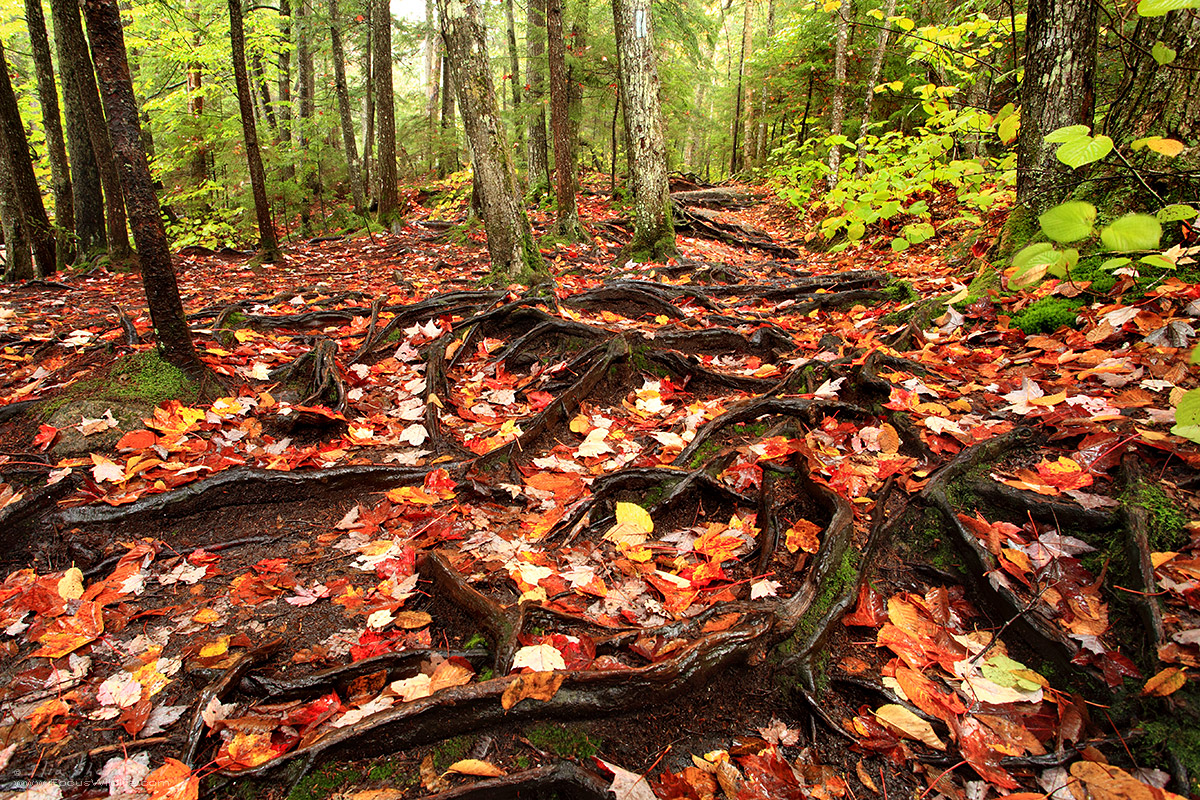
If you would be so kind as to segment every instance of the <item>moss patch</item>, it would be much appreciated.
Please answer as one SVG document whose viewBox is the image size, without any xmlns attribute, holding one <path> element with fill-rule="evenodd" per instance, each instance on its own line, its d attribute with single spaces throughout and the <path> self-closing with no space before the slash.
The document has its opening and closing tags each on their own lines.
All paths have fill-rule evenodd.
<svg viewBox="0 0 1200 800">
<path fill-rule="evenodd" d="M 287 795 L 287 800 L 323 800 L 343 788 L 361 782 L 366 775 L 361 768 L 347 765 L 330 764 L 317 769 L 300 780 Z"/>
<path fill-rule="evenodd" d="M 1179 507 L 1161 488 L 1146 481 L 1140 481 L 1122 493 L 1121 499 L 1124 504 L 1132 505 L 1145 509 L 1149 516 L 1149 526 L 1148 537 L 1151 550 L 1158 552 L 1168 551 L 1180 548 L 1187 543 L 1188 539 L 1185 527 L 1188 520 Z"/>
<path fill-rule="evenodd" d="M 602 745 L 602 739 L 590 735 L 576 726 L 557 724 L 544 724 L 527 730 L 525 734 L 530 743 L 538 749 L 560 757 L 582 760 L 591 758 L 599 752 Z"/>
<path fill-rule="evenodd" d="M 1038 334 L 1051 334 L 1063 327 L 1075 327 L 1077 315 L 1082 303 L 1079 299 L 1051 296 L 1036 301 L 1011 318 L 1011 325 L 1021 329 L 1027 336 Z"/>
</svg>

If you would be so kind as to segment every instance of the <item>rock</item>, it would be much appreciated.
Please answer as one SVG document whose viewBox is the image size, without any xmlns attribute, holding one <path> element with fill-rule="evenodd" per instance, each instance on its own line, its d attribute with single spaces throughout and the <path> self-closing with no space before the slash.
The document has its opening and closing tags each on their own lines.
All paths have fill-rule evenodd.
<svg viewBox="0 0 1200 800">
<path fill-rule="evenodd" d="M 59 429 L 60 433 L 51 451 L 57 457 L 72 457 L 98 451 L 111 451 L 124 433 L 144 427 L 142 420 L 153 414 L 153 406 L 145 401 L 118 400 L 99 398 L 70 399 L 52 414 L 46 423 Z M 116 425 L 109 424 L 97 432 L 88 435 L 79 429 L 84 420 L 114 420 Z M 92 428 L 101 428 L 99 422 Z"/>
</svg>

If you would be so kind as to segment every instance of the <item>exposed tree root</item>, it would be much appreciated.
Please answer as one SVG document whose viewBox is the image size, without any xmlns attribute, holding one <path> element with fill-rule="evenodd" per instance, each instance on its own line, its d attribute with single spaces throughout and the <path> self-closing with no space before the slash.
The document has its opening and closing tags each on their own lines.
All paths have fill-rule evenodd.
<svg viewBox="0 0 1200 800">
<path fill-rule="evenodd" d="M 762 250 L 784 258 L 798 258 L 798 252 L 791 248 L 778 244 L 766 233 L 735 222 L 719 219 L 718 213 L 698 208 L 690 208 L 676 202 L 673 207 L 676 230 L 738 246 Z"/>
</svg>

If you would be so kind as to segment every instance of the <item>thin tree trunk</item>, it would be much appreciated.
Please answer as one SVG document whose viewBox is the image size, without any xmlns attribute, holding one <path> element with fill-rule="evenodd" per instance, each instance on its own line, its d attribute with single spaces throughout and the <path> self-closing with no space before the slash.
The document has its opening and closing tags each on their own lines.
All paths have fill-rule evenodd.
<svg viewBox="0 0 1200 800">
<path fill-rule="evenodd" d="M 1097 5 L 1091 0 L 1034 0 L 1029 4 L 1026 32 L 1024 75 L 1021 92 L 1021 121 L 1017 150 L 1017 201 L 1036 213 L 1064 198 L 1073 179 L 1068 168 L 1057 162 L 1055 155 L 1057 145 L 1044 143 L 1044 136 L 1060 127 L 1075 124 L 1092 125 L 1097 36 Z"/>
<path fill-rule="evenodd" d="M 60 115 L 52 59 L 41 0 L 25 0 L 26 19 L 29 31 L 37 80 L 38 92 L 47 144 L 47 155 L 50 163 L 55 204 L 56 250 L 56 269 L 61 270 L 75 259 L 71 234 L 74 217 L 70 172 Z"/>
<path fill-rule="evenodd" d="M 281 256 L 266 193 L 265 178 L 258 141 L 250 83 L 246 65 L 244 28 L 241 0 L 229 0 L 231 54 L 238 102 L 243 132 L 243 138 L 251 183 L 259 234 L 259 255 L 264 262 L 273 263 L 280 260 Z"/>
<path fill-rule="evenodd" d="M 738 61 L 735 105 L 732 129 L 732 144 L 730 162 L 730 175 L 736 174 L 742 169 L 742 154 L 739 142 L 742 127 L 743 89 L 745 74 L 745 64 L 750 36 L 751 4 L 750 0 L 745 0 L 741 42 Z"/>
<path fill-rule="evenodd" d="M 859 148 L 855 171 L 856 177 L 860 178 L 865 174 L 866 164 L 861 155 L 862 147 L 868 132 L 875 93 L 874 89 L 879 80 L 886 53 L 891 24 L 891 17 L 895 14 L 896 0 L 886 0 L 883 12 L 883 18 L 878 34 L 876 46 L 867 83 L 866 83 L 858 142 Z"/>
<path fill-rule="evenodd" d="M 768 126 L 767 121 L 769 93 L 768 84 L 764 75 L 762 88 L 759 94 L 759 100 L 758 123 L 756 133 L 757 142 L 755 147 L 757 162 L 761 165 L 767 161 L 769 153 L 768 148 Z M 768 9 L 766 42 L 774 42 L 776 4 L 775 0 L 768 0 Z"/>
<path fill-rule="evenodd" d="M 0 227 L 3 231 L 5 254 L 5 264 L 2 279 L 8 282 L 33 279 L 35 275 L 31 249 L 12 176 L 7 167 L 8 160 L 0 152 Z"/>
<path fill-rule="evenodd" d="M 511 92 L 514 127 L 514 137 L 517 147 L 516 152 L 523 154 L 524 133 L 523 116 L 521 105 L 522 84 L 520 74 L 520 65 L 516 34 L 513 0 L 504 0 L 507 39 L 510 65 L 509 85 Z"/>
<path fill-rule="evenodd" d="M 188 63 L 186 75 L 187 107 L 195 143 L 194 149 L 189 160 L 190 176 L 197 185 L 208 179 L 208 151 L 205 134 L 205 126 L 203 121 L 204 103 L 202 65 L 198 59 Z M 196 29 L 193 45 L 197 50 L 202 44 L 199 5 L 195 5 L 190 9 L 191 21 Z"/>
<path fill-rule="evenodd" d="M 9 79 L 8 63 L 2 43 L 0 43 L 0 157 L 5 158 L 5 169 L 11 175 L 20 217 L 30 240 L 39 277 L 53 274 L 56 267 L 55 252 L 55 234 L 47 216 L 32 164 L 30 148 L 20 114 L 17 99 Z"/>
<path fill-rule="evenodd" d="M 436 0 L 425 0 L 426 24 L 424 47 L 424 83 L 426 94 L 425 118 L 426 126 L 426 160 L 428 170 L 433 173 L 436 169 L 438 152 L 437 141 L 437 118 L 439 98 L 441 64 L 440 60 L 441 42 L 436 20 Z"/>
<path fill-rule="evenodd" d="M 282 172 L 282 176 L 285 181 L 291 181 L 295 176 L 295 164 L 290 152 L 293 139 L 292 124 L 294 115 L 292 103 L 291 84 L 291 33 L 292 33 L 290 0 L 279 0 L 279 10 L 281 22 L 281 35 L 285 44 L 280 51 L 278 61 L 278 75 L 277 92 L 279 99 L 279 141 L 285 145 Z"/>
<path fill-rule="evenodd" d="M 636 261 L 658 261 L 676 252 L 675 235 L 670 210 L 667 161 L 661 109 L 660 86 L 655 60 L 649 0 L 613 0 L 614 24 L 617 34 L 619 85 L 624 112 L 629 178 L 634 197 L 634 235 L 629 247 L 629 256 Z"/>
<path fill-rule="evenodd" d="M 398 231 L 401 223 L 397 182 L 396 149 L 391 39 L 391 13 L 387 0 L 375 0 L 373 42 L 373 69 L 377 123 L 378 155 L 378 221 L 387 229 Z"/>
<path fill-rule="evenodd" d="M 546 46 L 546 0 L 527 0 L 526 29 L 526 72 L 528 80 L 526 94 L 527 173 L 528 195 L 535 202 L 539 202 L 549 188 L 549 159 L 544 101 L 544 63 Z"/>
<path fill-rule="evenodd" d="M 261 55 L 256 49 L 250 53 L 251 71 L 261 102 L 261 106 L 268 125 L 272 131 L 277 131 L 277 119 L 275 114 L 268 81 L 267 82 Z"/>
<path fill-rule="evenodd" d="M 529 284 L 546 280 L 548 273 L 535 244 L 520 196 L 500 114 L 487 52 L 481 9 L 478 0 L 438 0 L 438 8 L 447 59 L 459 101 L 465 129 L 470 142 L 474 175 L 478 182 L 478 195 L 485 227 L 491 264 L 491 277 L 502 284 L 513 281 Z"/>
<path fill-rule="evenodd" d="M 590 10 L 590 0 L 579 0 L 576 4 L 576 14 L 571 27 L 570 43 L 566 54 L 571 57 L 567 60 L 568 98 L 568 116 L 572 146 L 577 154 L 580 143 L 580 133 L 584 115 L 583 100 L 583 88 L 584 72 L 582 58 L 588 48 L 588 41 Z M 578 176 L 578 158 L 576 157 L 576 175 Z"/>
<path fill-rule="evenodd" d="M 108 243 L 105 225 L 105 207 L 98 163 L 83 105 L 82 69 L 77 65 L 84 61 L 91 69 L 86 53 L 86 43 L 83 39 L 78 7 L 73 0 L 50 0 L 59 73 L 63 80 L 64 111 L 69 159 L 72 175 L 72 187 L 77 259 L 86 260 L 101 252 L 107 251 Z"/>
<path fill-rule="evenodd" d="M 443 53 L 442 62 L 442 84 L 441 131 L 439 138 L 441 153 L 438 166 L 438 176 L 443 177 L 459 168 L 457 138 L 455 132 L 455 106 L 453 81 L 448 54 Z"/>
<path fill-rule="evenodd" d="M 373 75 L 373 0 L 365 0 L 364 9 L 368 23 L 366 29 L 366 45 L 364 49 L 362 68 L 365 86 L 363 156 L 362 165 L 362 190 L 365 198 L 373 197 L 371 180 L 373 155 L 375 120 L 374 82 Z"/>
<path fill-rule="evenodd" d="M 846 74 L 846 66 L 849 31 L 849 21 L 851 5 L 850 0 L 842 0 L 838 13 L 834 59 L 833 92 L 831 104 L 830 123 L 831 136 L 839 136 L 842 132 L 845 110 Z M 829 175 L 826 183 L 831 191 L 836 185 L 841 162 L 841 149 L 836 143 L 831 146 L 828 157 Z"/>
<path fill-rule="evenodd" d="M 88 33 L 104 93 L 104 101 L 114 148 L 121 161 L 124 190 L 134 237 L 139 251 L 142 280 L 159 350 L 165 360 L 193 376 L 198 377 L 206 372 L 194 349 L 179 293 L 152 179 L 141 143 L 138 109 L 133 93 L 127 61 L 120 15 L 115 0 L 86 0 L 83 5 L 88 21 Z"/>
<path fill-rule="evenodd" d="M 360 178 L 356 143 L 351 114 L 349 95 L 345 72 L 344 56 L 340 29 L 341 21 L 337 0 L 329 0 L 331 48 L 335 80 L 335 86 L 339 110 L 340 122 L 355 212 L 360 215 L 365 213 L 366 209 Z"/>
<path fill-rule="evenodd" d="M 547 48 L 550 83 L 550 121 L 554 150 L 554 183 L 557 211 L 554 232 L 556 236 L 573 241 L 583 238 L 576 203 L 577 184 L 575 158 L 575 143 L 571 134 L 569 84 L 566 63 L 562 0 L 547 0 L 546 7 Z"/>
</svg>

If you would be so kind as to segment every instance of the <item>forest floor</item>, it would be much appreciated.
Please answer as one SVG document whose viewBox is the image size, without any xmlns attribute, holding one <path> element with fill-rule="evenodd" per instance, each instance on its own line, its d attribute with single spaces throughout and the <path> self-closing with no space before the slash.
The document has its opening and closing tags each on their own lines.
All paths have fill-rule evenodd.
<svg viewBox="0 0 1200 800">
<path fill-rule="evenodd" d="M 1159 799 L 1196 792 L 1200 753 L 1200 509 L 1197 446 L 1170 433 L 1175 402 L 1198 378 L 1189 361 L 1200 286 L 1176 278 L 1124 283 L 1102 296 L 1063 280 L 1026 292 L 968 291 L 1004 221 L 895 252 L 879 237 L 835 255 L 807 251 L 808 229 L 763 187 L 737 187 L 759 201 L 709 219 L 761 230 L 750 248 L 682 234 L 679 259 L 667 264 L 614 263 L 626 229 L 604 193 L 584 194 L 581 212 L 596 241 L 544 250 L 558 284 L 554 292 L 478 287 L 488 267 L 481 229 L 454 224 L 462 204 L 415 209 L 402 234 L 292 244 L 282 264 L 255 265 L 246 253 L 178 254 L 180 290 L 203 358 L 227 383 L 227 397 L 204 397 L 155 357 L 138 275 L 100 270 L 0 288 L 0 525 L 5 542 L 0 600 L 0 790 L 38 800 L 112 795 L 371 800 L 417 797 L 838 798 Z M 1041 299 L 1048 332 L 1027 335 L 1010 321 Z"/>
</svg>

